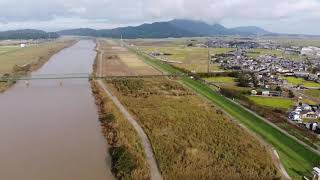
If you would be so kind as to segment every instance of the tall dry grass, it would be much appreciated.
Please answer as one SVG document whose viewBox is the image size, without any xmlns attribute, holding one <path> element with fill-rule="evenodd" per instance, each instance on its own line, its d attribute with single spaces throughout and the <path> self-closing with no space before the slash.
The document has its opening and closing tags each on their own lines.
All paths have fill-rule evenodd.
<svg viewBox="0 0 320 180">
<path fill-rule="evenodd" d="M 280 176 L 264 146 L 257 140 L 242 129 L 219 110 L 196 95 L 175 81 L 162 78 L 154 79 L 136 79 L 116 80 L 108 81 L 113 91 L 121 101 L 135 115 L 149 137 L 161 170 L 165 179 L 279 179 Z"/>
</svg>

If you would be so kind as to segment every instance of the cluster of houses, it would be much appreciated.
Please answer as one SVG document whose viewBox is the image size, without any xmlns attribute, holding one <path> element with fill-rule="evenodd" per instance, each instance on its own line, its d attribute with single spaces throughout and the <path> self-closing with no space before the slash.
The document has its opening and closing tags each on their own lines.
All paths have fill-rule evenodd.
<svg viewBox="0 0 320 180">
<path fill-rule="evenodd" d="M 294 61 L 286 59 L 282 57 L 273 56 L 269 55 L 262 55 L 256 58 L 249 57 L 245 55 L 247 51 L 243 50 L 238 50 L 231 52 L 215 57 L 214 61 L 218 62 L 224 69 L 230 70 L 235 70 L 249 72 L 253 73 L 257 76 L 260 85 L 276 85 L 281 86 L 286 82 L 280 76 L 292 76 L 304 78 L 311 81 L 320 82 L 320 72 L 313 73 L 309 72 L 310 69 L 315 67 L 320 69 L 320 60 L 314 60 L 314 62 L 309 60 Z"/>
<path fill-rule="evenodd" d="M 304 121 L 308 121 L 308 123 L 304 123 L 306 128 L 319 134 L 320 134 L 320 124 L 317 122 L 320 118 L 320 105 L 311 105 L 303 103 L 301 103 L 290 112 L 288 117 L 291 121 L 299 123 L 303 123 Z"/>
<path fill-rule="evenodd" d="M 282 96 L 282 91 L 275 91 L 268 89 L 259 89 L 255 90 L 255 89 L 251 91 L 251 95 L 256 96 L 267 96 L 278 97 Z"/>
</svg>

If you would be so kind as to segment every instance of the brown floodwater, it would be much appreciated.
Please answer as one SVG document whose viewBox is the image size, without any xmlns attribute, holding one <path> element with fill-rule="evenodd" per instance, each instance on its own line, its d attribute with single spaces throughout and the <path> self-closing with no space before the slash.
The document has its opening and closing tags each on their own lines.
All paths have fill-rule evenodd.
<svg viewBox="0 0 320 180">
<path fill-rule="evenodd" d="M 10 89 L 4 93 L 0 95 L 0 179 L 7 180 L 101 180 L 113 179 L 110 170 L 110 160 L 107 151 L 107 144 L 102 135 L 98 120 L 98 115 L 94 100 L 89 83 L 87 79 L 72 79 L 67 80 L 62 80 L 62 86 L 60 80 L 35 80 L 29 81 L 29 87 L 24 81 L 20 81 Z M 88 73 L 92 72 L 92 65 L 97 52 L 94 51 L 95 43 L 90 40 L 82 40 L 70 48 L 64 49 L 52 57 L 48 63 L 44 65 L 41 69 L 31 75 L 36 76 L 40 74 L 55 74 Z"/>
</svg>

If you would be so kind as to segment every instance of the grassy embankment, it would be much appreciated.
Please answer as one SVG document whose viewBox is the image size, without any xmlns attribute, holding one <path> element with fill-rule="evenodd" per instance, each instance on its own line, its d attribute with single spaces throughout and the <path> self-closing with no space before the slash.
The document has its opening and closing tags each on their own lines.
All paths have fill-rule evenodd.
<svg viewBox="0 0 320 180">
<path fill-rule="evenodd" d="M 279 175 L 265 147 L 258 142 L 255 138 L 241 128 L 221 111 L 208 103 L 178 82 L 164 78 L 132 79 L 106 81 L 113 92 L 120 100 L 136 117 L 150 139 L 157 160 L 158 160 L 161 171 L 165 179 L 269 179 L 279 178 Z"/>
<path fill-rule="evenodd" d="M 182 62 L 181 64 L 176 63 L 175 66 L 186 69 L 190 71 L 203 72 L 207 72 L 208 60 L 208 49 L 206 48 L 184 47 L 167 47 L 147 46 L 143 46 L 139 47 L 142 51 L 146 53 L 155 52 L 159 52 L 169 54 L 167 55 L 163 55 L 166 59 Z M 210 48 L 210 53 L 211 55 L 215 54 L 219 54 L 227 52 L 234 50 L 233 48 Z M 210 67 L 210 71 L 222 71 L 219 66 L 218 64 L 211 64 Z"/>
<path fill-rule="evenodd" d="M 113 163 L 112 170 L 117 178 L 142 180 L 145 179 L 150 179 L 150 174 L 149 169 L 141 142 L 135 130 L 125 117 L 122 114 L 112 101 L 105 93 L 96 83 L 95 81 L 91 81 L 92 89 L 96 99 L 96 103 L 99 109 L 99 115 L 103 133 L 111 147 L 110 152 L 113 160 L 112 165 Z"/>
<path fill-rule="evenodd" d="M 70 46 L 77 41 L 73 39 L 59 39 L 54 41 L 50 42 L 43 43 L 38 45 L 33 45 L 29 47 L 12 50 L 8 50 L 6 53 L 0 54 L 0 75 L 3 74 L 12 75 L 10 76 L 24 75 L 39 68 L 50 59 L 50 57 L 58 52 L 63 49 Z M 0 92 L 5 90 L 16 82 L 0 82 Z M 25 66 L 22 68 L 18 67 L 20 66 Z"/>
<path fill-rule="evenodd" d="M 301 179 L 301 175 L 309 175 L 313 167 L 318 165 L 320 161 L 320 156 L 299 143 L 295 140 L 273 127 L 258 117 L 237 104 L 229 100 L 210 88 L 210 87 L 192 79 L 185 77 L 180 81 L 205 97 L 212 102 L 220 107 L 226 112 L 236 119 L 276 148 L 280 156 L 282 162 L 290 176 L 294 179 Z M 172 66 L 163 63 L 159 61 L 148 57 L 139 53 L 147 62 L 159 68 L 166 72 L 171 73 L 175 73 L 180 72 Z"/>
<path fill-rule="evenodd" d="M 255 103 L 262 106 L 267 106 L 273 108 L 278 108 L 282 109 L 287 110 L 293 107 L 295 101 L 293 99 L 279 98 L 270 97 L 266 97 L 250 96 L 249 99 L 253 101 Z"/>
<path fill-rule="evenodd" d="M 293 85 L 302 85 L 306 87 L 319 87 L 320 89 L 320 83 L 317 83 L 312 81 L 308 81 L 302 78 L 290 77 L 285 77 L 284 80 L 285 78 L 288 82 L 289 83 Z"/>
</svg>

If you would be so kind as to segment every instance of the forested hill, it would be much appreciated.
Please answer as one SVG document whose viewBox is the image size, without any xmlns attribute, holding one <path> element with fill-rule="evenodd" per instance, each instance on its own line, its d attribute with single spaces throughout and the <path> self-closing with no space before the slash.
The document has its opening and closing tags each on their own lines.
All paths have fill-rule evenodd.
<svg viewBox="0 0 320 180">
<path fill-rule="evenodd" d="M 154 22 L 156 23 L 148 24 L 143 24 L 139 26 L 133 27 L 132 26 L 112 29 L 97 30 L 85 28 L 66 30 L 57 32 L 58 34 L 63 35 L 69 35 L 86 36 L 105 37 L 120 38 L 121 36 L 124 38 L 156 38 L 179 37 L 189 37 L 198 36 L 198 34 L 180 28 L 175 26 L 168 22 Z"/>
</svg>

